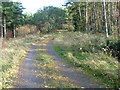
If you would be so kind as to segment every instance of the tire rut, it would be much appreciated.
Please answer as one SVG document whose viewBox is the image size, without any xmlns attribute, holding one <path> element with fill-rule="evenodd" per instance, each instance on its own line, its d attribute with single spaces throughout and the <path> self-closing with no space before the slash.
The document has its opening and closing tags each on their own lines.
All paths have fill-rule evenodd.
<svg viewBox="0 0 120 90">
<path fill-rule="evenodd" d="M 76 71 L 73 67 L 65 63 L 64 59 L 63 61 L 60 57 L 58 57 L 52 47 L 52 43 L 51 42 L 53 41 L 50 41 L 47 46 L 47 52 L 51 55 L 49 56 L 53 56 L 52 57 L 55 61 L 57 66 L 58 66 L 60 71 L 64 76 L 69 78 L 71 80 L 80 88 L 80 87 L 89 88 L 99 88 L 99 85 L 96 83 L 92 81 L 91 81 L 90 77 L 89 77 L 82 72 L 80 72 Z"/>
<path fill-rule="evenodd" d="M 28 52 L 23 62 L 21 63 L 18 75 L 18 77 L 15 81 L 13 85 L 14 88 L 46 88 L 44 87 L 44 83 L 45 83 L 47 79 L 46 80 L 44 76 L 43 78 L 41 74 L 41 77 L 36 75 L 38 75 L 37 71 L 38 69 L 38 67 L 36 67 L 34 58 L 35 54 L 35 49 L 39 46 L 37 45 L 33 45 L 31 49 Z M 63 76 L 69 78 L 70 81 L 74 84 L 78 86 L 78 88 L 84 87 L 85 88 L 99 88 L 99 85 L 98 84 L 91 81 L 89 77 L 82 72 L 80 72 L 76 71 L 73 67 L 65 63 L 64 60 L 63 60 L 59 57 L 58 57 L 52 47 L 52 43 L 50 39 L 49 40 L 49 41 L 46 46 L 47 50 L 46 52 L 51 56 L 56 64 L 56 65 L 58 68 L 58 69 Z M 42 41 L 38 42 L 41 43 L 41 42 Z"/>
<path fill-rule="evenodd" d="M 25 61 L 21 61 L 23 62 L 21 63 L 18 75 L 17 74 L 18 77 L 15 81 L 13 87 L 16 88 L 43 88 L 43 85 L 44 81 L 43 77 L 37 77 L 37 68 L 35 64 L 34 58 L 35 50 L 37 46 L 38 45 L 33 45 L 32 47 L 28 52 L 24 60 Z"/>
</svg>

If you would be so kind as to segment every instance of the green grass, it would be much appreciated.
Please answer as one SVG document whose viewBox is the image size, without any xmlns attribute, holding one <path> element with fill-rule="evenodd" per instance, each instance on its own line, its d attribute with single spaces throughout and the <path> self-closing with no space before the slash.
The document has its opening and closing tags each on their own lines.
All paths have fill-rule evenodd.
<svg viewBox="0 0 120 90">
<path fill-rule="evenodd" d="M 2 82 L 1 80 L 2 85 L 1 88 L 7 88 L 11 87 L 12 82 L 15 80 L 17 72 L 18 72 L 20 61 L 23 60 L 26 54 L 27 50 L 29 50 L 30 47 L 31 49 L 32 43 L 39 41 L 41 39 L 39 35 L 29 35 L 27 36 L 22 38 L 18 38 L 4 41 L 4 42 L 3 46 L 4 45 L 1 49 L 2 53 L 2 59 L 0 63 L 0 64 L 2 67 L 0 72 L 2 75 Z"/>
<path fill-rule="evenodd" d="M 99 81 L 103 83 L 106 87 L 117 88 L 119 87 L 118 73 L 119 67 L 118 68 L 119 63 L 116 58 L 112 57 L 110 53 L 108 55 L 106 48 L 104 48 L 102 47 L 106 45 L 104 37 L 102 37 L 91 35 L 85 34 L 78 32 L 66 32 L 68 33 L 58 34 L 56 34 L 56 36 L 58 35 L 59 37 L 60 38 L 55 37 L 53 46 L 56 52 L 60 57 L 64 58 L 64 60 L 70 64 L 76 66 L 74 67 L 82 68 L 82 70 L 86 71 L 89 75 L 94 76 L 99 83 Z"/>
</svg>

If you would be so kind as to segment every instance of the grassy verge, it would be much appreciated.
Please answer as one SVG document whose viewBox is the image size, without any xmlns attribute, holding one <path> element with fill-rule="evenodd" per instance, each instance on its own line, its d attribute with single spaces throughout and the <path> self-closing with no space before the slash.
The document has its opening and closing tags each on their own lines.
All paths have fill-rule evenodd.
<svg viewBox="0 0 120 90">
<path fill-rule="evenodd" d="M 15 74 L 18 72 L 20 61 L 23 60 L 24 56 L 25 57 L 27 51 L 32 45 L 32 43 L 39 41 L 41 39 L 39 35 L 31 35 L 21 38 L 12 39 L 7 41 L 4 41 L 4 42 L 3 46 L 4 45 L 1 49 L 2 53 L 2 59 L 0 63 L 0 64 L 2 67 L 0 72 L 2 75 L 1 88 L 7 88 L 11 87 L 12 81 L 16 79 L 14 78 L 17 78 Z"/>
<path fill-rule="evenodd" d="M 55 63 L 55 62 L 52 58 L 46 51 L 46 42 L 48 41 L 44 41 L 44 44 L 42 41 L 41 44 L 38 48 L 37 46 L 38 51 L 36 51 L 36 57 L 35 55 L 36 63 L 36 64 L 39 70 L 38 69 L 38 73 L 39 75 L 37 76 L 42 75 L 43 79 L 44 77 L 44 82 L 43 87 L 52 88 L 74 88 L 78 86 L 72 84 L 72 82 L 70 82 L 70 80 L 66 77 L 65 77 L 60 73 L 59 68 Z"/>
<path fill-rule="evenodd" d="M 93 76 L 99 81 L 105 84 L 106 87 L 114 88 L 118 88 L 119 87 L 118 72 L 119 68 L 118 65 L 119 63 L 116 58 L 113 58 L 110 53 L 106 53 L 107 49 L 105 47 L 104 49 L 105 43 L 105 39 L 103 37 L 99 37 L 92 35 L 85 34 L 78 32 L 66 32 L 68 33 L 60 34 L 56 34 L 56 37 L 54 39 L 54 45 L 53 45 L 55 50 L 58 55 L 68 62 L 76 67 L 81 68 L 85 71 L 90 75 Z"/>
</svg>

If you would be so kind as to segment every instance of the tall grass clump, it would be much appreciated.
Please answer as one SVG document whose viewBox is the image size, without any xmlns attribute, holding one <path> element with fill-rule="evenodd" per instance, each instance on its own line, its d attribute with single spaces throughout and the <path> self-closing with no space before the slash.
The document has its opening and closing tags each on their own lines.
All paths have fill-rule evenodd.
<svg viewBox="0 0 120 90">
<path fill-rule="evenodd" d="M 0 63 L 0 64 L 2 67 L 0 71 L 0 72 L 2 75 L 2 79 L 1 84 L 2 84 L 1 88 L 7 88 L 11 87 L 12 81 L 16 80 L 14 79 L 17 78 L 15 74 L 18 72 L 20 61 L 23 60 L 24 56 L 25 57 L 27 50 L 33 45 L 31 44 L 40 40 L 40 38 L 37 34 L 36 36 L 34 35 L 28 35 L 28 36 L 21 38 L 17 38 L 4 41 L 3 46 L 1 49 L 2 53 L 2 59 Z"/>
<path fill-rule="evenodd" d="M 118 68 L 119 63 L 117 59 L 117 58 L 112 56 L 112 53 L 110 49 L 109 50 L 107 45 L 106 47 L 106 41 L 104 37 L 105 36 L 99 36 L 87 34 L 85 34 L 78 32 L 65 32 L 67 33 L 60 34 L 56 34 L 56 36 L 53 40 L 53 46 L 57 54 L 63 58 L 68 62 L 76 67 L 82 68 L 85 71 L 90 75 L 93 76 L 99 81 L 103 82 L 106 87 L 117 88 L 119 87 L 118 73 L 119 67 Z M 110 41 L 114 40 L 112 39 L 114 38 L 110 38 Z"/>
</svg>

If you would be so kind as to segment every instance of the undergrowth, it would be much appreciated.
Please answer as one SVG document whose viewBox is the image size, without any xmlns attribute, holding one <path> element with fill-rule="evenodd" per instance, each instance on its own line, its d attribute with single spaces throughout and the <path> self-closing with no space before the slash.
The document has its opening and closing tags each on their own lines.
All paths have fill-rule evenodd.
<svg viewBox="0 0 120 90">
<path fill-rule="evenodd" d="M 53 40 L 53 46 L 57 54 L 63 58 L 68 62 L 76 67 L 81 68 L 85 71 L 90 75 L 96 78 L 98 82 L 99 81 L 102 82 L 107 87 L 114 88 L 118 88 L 119 86 L 118 73 L 119 67 L 119 63 L 117 59 L 118 58 L 112 57 L 112 52 L 111 54 L 110 50 L 108 54 L 108 48 L 106 48 L 106 41 L 104 37 L 100 37 L 98 36 L 85 34 L 78 32 L 66 32 L 68 33 L 58 34 L 54 34 L 56 35 L 54 39 Z M 110 38 L 112 42 L 112 40 L 114 39 Z M 114 41 L 115 43 L 115 40 Z"/>
</svg>

